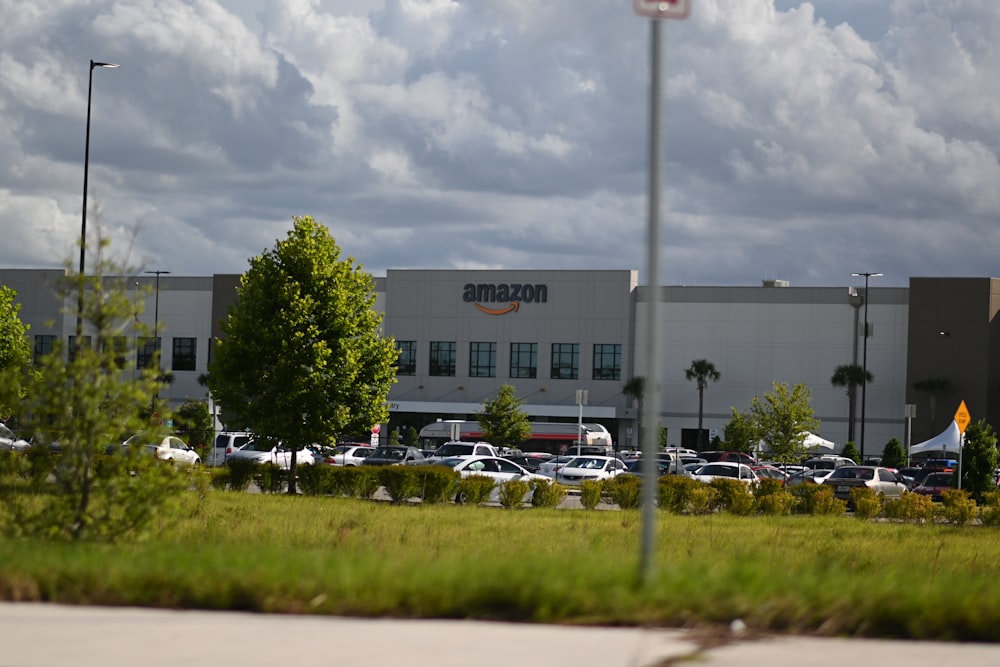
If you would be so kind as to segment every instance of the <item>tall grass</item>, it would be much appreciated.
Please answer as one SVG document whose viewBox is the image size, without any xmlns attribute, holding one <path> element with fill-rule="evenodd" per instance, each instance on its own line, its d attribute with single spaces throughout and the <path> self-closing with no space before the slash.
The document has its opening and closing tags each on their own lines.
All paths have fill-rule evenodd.
<svg viewBox="0 0 1000 667">
<path fill-rule="evenodd" d="M 657 515 L 656 571 L 650 585 L 636 585 L 641 519 L 639 511 L 592 512 L 538 508 L 522 512 L 458 505 L 396 505 L 343 498 L 255 495 L 209 491 L 195 512 L 149 541 L 116 545 L 55 543 L 22 539 L 0 539 L 0 597 L 10 600 L 373 616 L 501 619 L 521 621 L 679 626 L 723 625 L 738 617 L 754 629 L 822 634 L 961 640 L 1000 641 L 1000 600 L 994 586 L 1000 566 L 994 559 L 1000 535 L 994 529 L 855 521 L 838 516 Z"/>
</svg>

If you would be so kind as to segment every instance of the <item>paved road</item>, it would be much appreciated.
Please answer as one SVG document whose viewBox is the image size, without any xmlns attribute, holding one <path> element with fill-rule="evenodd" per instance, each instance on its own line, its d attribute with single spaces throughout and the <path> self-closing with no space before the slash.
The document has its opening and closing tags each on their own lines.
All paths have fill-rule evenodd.
<svg viewBox="0 0 1000 667">
<path fill-rule="evenodd" d="M 905 665 L 909 667 L 995 667 L 1000 664 L 1000 646 L 984 645 L 778 637 L 753 640 L 740 639 L 704 647 L 693 632 L 630 628 L 594 628 L 459 621 L 408 621 L 121 608 L 71 607 L 57 605 L 0 603 L 0 667 L 188 667 L 237 665 L 244 667 L 291 665 L 298 667 L 328 666 L 487 667 L 651 667 L 690 661 L 705 667 L 842 667 L 846 665 Z"/>
</svg>

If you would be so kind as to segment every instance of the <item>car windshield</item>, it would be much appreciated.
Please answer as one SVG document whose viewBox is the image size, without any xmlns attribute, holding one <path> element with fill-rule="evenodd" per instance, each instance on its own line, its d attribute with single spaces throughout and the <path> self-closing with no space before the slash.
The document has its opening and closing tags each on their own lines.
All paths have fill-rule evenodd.
<svg viewBox="0 0 1000 667">
<path fill-rule="evenodd" d="M 274 448 L 274 444 L 269 441 L 264 439 L 258 440 L 251 440 L 243 449 L 247 451 L 269 452 Z"/>
<path fill-rule="evenodd" d="M 709 464 L 702 467 L 698 472 L 698 474 L 707 475 L 733 477 L 737 477 L 738 470 L 736 466 L 730 466 L 715 464 Z"/>
<path fill-rule="evenodd" d="M 450 457 L 438 461 L 438 465 L 441 465 L 449 467 L 454 467 L 459 464 L 464 462 L 466 459 L 459 457 Z"/>
<path fill-rule="evenodd" d="M 404 458 L 406 449 L 402 448 L 380 447 L 374 451 L 371 455 L 372 458 L 381 458 L 386 459 L 401 460 Z"/>
<path fill-rule="evenodd" d="M 567 462 L 565 467 L 569 468 L 588 469 L 596 470 L 605 468 L 607 463 L 605 460 L 596 458 L 580 457 L 571 459 Z"/>
<path fill-rule="evenodd" d="M 832 473 L 828 479 L 849 479 L 870 480 L 874 479 L 875 473 L 874 469 L 870 468 L 865 468 L 845 466 L 837 469 Z"/>
<path fill-rule="evenodd" d="M 932 473 L 926 477 L 923 483 L 924 486 L 950 486 L 952 483 L 953 473 Z"/>
</svg>

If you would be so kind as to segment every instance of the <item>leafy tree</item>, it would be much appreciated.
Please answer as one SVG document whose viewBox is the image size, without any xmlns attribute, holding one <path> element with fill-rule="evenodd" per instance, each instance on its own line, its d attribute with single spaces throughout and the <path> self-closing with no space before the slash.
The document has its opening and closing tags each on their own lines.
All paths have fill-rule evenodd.
<svg viewBox="0 0 1000 667">
<path fill-rule="evenodd" d="M 965 433 L 965 442 L 962 454 L 962 465 L 961 488 L 967 490 L 974 499 L 981 504 L 985 502 L 986 493 L 997 490 L 995 472 L 998 462 L 997 437 L 992 428 L 985 420 L 981 420 L 968 426 Z"/>
<path fill-rule="evenodd" d="M 141 447 L 121 448 L 122 437 L 142 431 L 151 439 L 160 435 L 159 426 L 148 422 L 149 407 L 166 416 L 167 408 L 154 398 L 162 388 L 156 366 L 123 373 L 122 343 L 128 338 L 123 333 L 133 327 L 140 336 L 151 333 L 134 319 L 135 307 L 127 286 L 132 270 L 122 269 L 104 257 L 105 241 L 100 241 L 90 264 L 95 275 L 83 276 L 68 270 L 67 278 L 58 288 L 65 304 L 81 305 L 80 320 L 92 343 L 79 345 L 70 355 L 58 343 L 54 352 L 39 359 L 26 400 L 26 417 L 31 428 L 60 443 L 60 456 L 49 477 L 35 480 L 35 495 L 12 499 L 12 524 L 5 527 L 11 532 L 74 540 L 87 539 L 113 540 L 141 533 L 155 518 L 159 526 L 171 519 L 179 502 L 196 501 L 198 495 L 184 492 L 193 482 L 180 469 L 161 464 Z"/>
<path fill-rule="evenodd" d="M 419 438 L 419 433 L 416 428 L 411 426 L 406 429 L 403 440 L 403 443 L 408 446 L 419 446 L 420 443 Z"/>
<path fill-rule="evenodd" d="M 857 364 L 846 364 L 837 366 L 830 382 L 836 387 L 845 387 L 849 403 L 848 410 L 848 440 L 853 442 L 855 438 L 857 387 L 873 382 L 873 374 Z"/>
<path fill-rule="evenodd" d="M 792 463 L 800 459 L 804 453 L 804 439 L 807 432 L 815 430 L 820 423 L 813 417 L 814 411 L 811 405 L 811 393 L 808 387 L 802 383 L 794 385 L 790 390 L 786 383 L 773 382 L 771 392 L 765 392 L 762 397 L 755 396 L 752 400 L 750 411 L 760 430 L 761 438 L 767 446 L 770 456 L 776 461 L 784 463 Z"/>
<path fill-rule="evenodd" d="M 208 386 L 228 416 L 227 421 L 242 424 L 262 437 L 281 441 L 293 451 L 287 493 L 296 494 L 295 477 L 298 451 L 315 442 L 331 442 L 344 432 L 365 432 L 388 419 L 387 396 L 395 377 L 393 364 L 398 354 L 393 340 L 380 332 L 381 316 L 375 309 L 374 281 L 352 258 L 340 259 L 340 249 L 326 227 L 308 217 L 293 217 L 294 227 L 275 247 L 252 259 L 237 288 L 237 298 L 221 326 L 224 337 L 217 341 L 215 358 L 209 369 Z"/>
<path fill-rule="evenodd" d="M 486 440 L 498 447 L 517 447 L 531 436 L 531 427 L 527 413 L 522 408 L 525 401 L 516 397 L 516 389 L 512 385 L 504 384 L 499 388 L 495 399 L 483 402 L 482 410 L 475 414 Z"/>
<path fill-rule="evenodd" d="M 195 448 L 204 460 L 207 447 L 213 441 L 214 433 L 214 422 L 206 401 L 193 399 L 189 399 L 182 404 L 174 414 L 174 426 L 177 432 L 185 438 L 189 445 Z"/>
<path fill-rule="evenodd" d="M 0 284 L 0 420 L 6 419 L 17 410 L 24 394 L 25 373 L 31 364 L 31 349 L 27 335 L 29 327 L 22 322 L 19 317 L 20 304 L 15 303 L 16 291 Z"/>
<path fill-rule="evenodd" d="M 883 451 L 881 461 L 882 466 L 893 468 L 900 468 L 906 465 L 907 458 L 905 449 L 902 444 L 897 438 L 893 437 L 886 444 Z"/>
<path fill-rule="evenodd" d="M 692 360 L 690 367 L 685 370 L 685 376 L 688 381 L 695 380 L 699 396 L 698 413 L 698 450 L 704 449 L 703 434 L 703 420 L 704 392 L 707 386 L 708 381 L 718 381 L 721 377 L 721 375 L 712 362 L 704 359 Z"/>
<path fill-rule="evenodd" d="M 753 415 L 748 413 L 742 413 L 735 408 L 731 408 L 731 419 L 724 429 L 726 448 L 731 451 L 749 453 L 753 453 L 760 440 L 759 428 L 754 420 Z"/>
<path fill-rule="evenodd" d="M 398 446 L 400 443 L 400 437 L 399 432 L 395 429 L 390 429 L 387 437 L 389 446 Z"/>
<path fill-rule="evenodd" d="M 848 458 L 857 463 L 860 461 L 860 453 L 854 441 L 848 441 L 845 445 L 841 453 L 841 456 Z"/>
</svg>

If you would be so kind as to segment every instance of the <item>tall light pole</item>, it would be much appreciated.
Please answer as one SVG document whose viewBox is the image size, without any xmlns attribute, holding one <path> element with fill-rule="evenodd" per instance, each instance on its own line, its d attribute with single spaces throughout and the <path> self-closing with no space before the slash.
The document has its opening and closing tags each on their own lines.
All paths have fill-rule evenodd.
<svg viewBox="0 0 1000 667">
<path fill-rule="evenodd" d="M 157 361 L 157 375 L 162 370 L 160 365 L 159 323 L 158 314 L 159 292 L 159 283 L 160 275 L 166 274 L 170 274 L 170 271 L 164 270 L 151 270 L 144 273 L 156 275 L 155 281 L 154 314 L 154 339 L 156 350 L 155 352 Z M 154 405 L 159 396 L 158 388 L 154 400 Z"/>
<path fill-rule="evenodd" d="M 118 64 L 98 62 L 91 59 L 89 73 L 87 107 L 85 150 L 81 232 L 80 245 L 79 272 L 80 288 L 78 298 L 78 304 L 75 346 L 79 346 L 82 336 L 82 322 L 85 282 L 84 278 L 85 270 L 87 200 L 89 168 L 89 152 L 92 90 L 93 74 L 94 69 L 98 67 L 105 68 L 119 68 Z"/>
<path fill-rule="evenodd" d="M 866 409 L 866 388 L 868 383 L 867 360 L 868 320 L 869 288 L 869 279 L 872 277 L 882 277 L 883 273 L 867 272 L 860 272 L 858 273 L 852 273 L 852 277 L 865 277 L 864 310 L 864 334 L 862 362 L 862 394 L 861 409 L 860 442 L 859 452 L 862 466 L 865 460 L 865 431 Z"/>
</svg>

